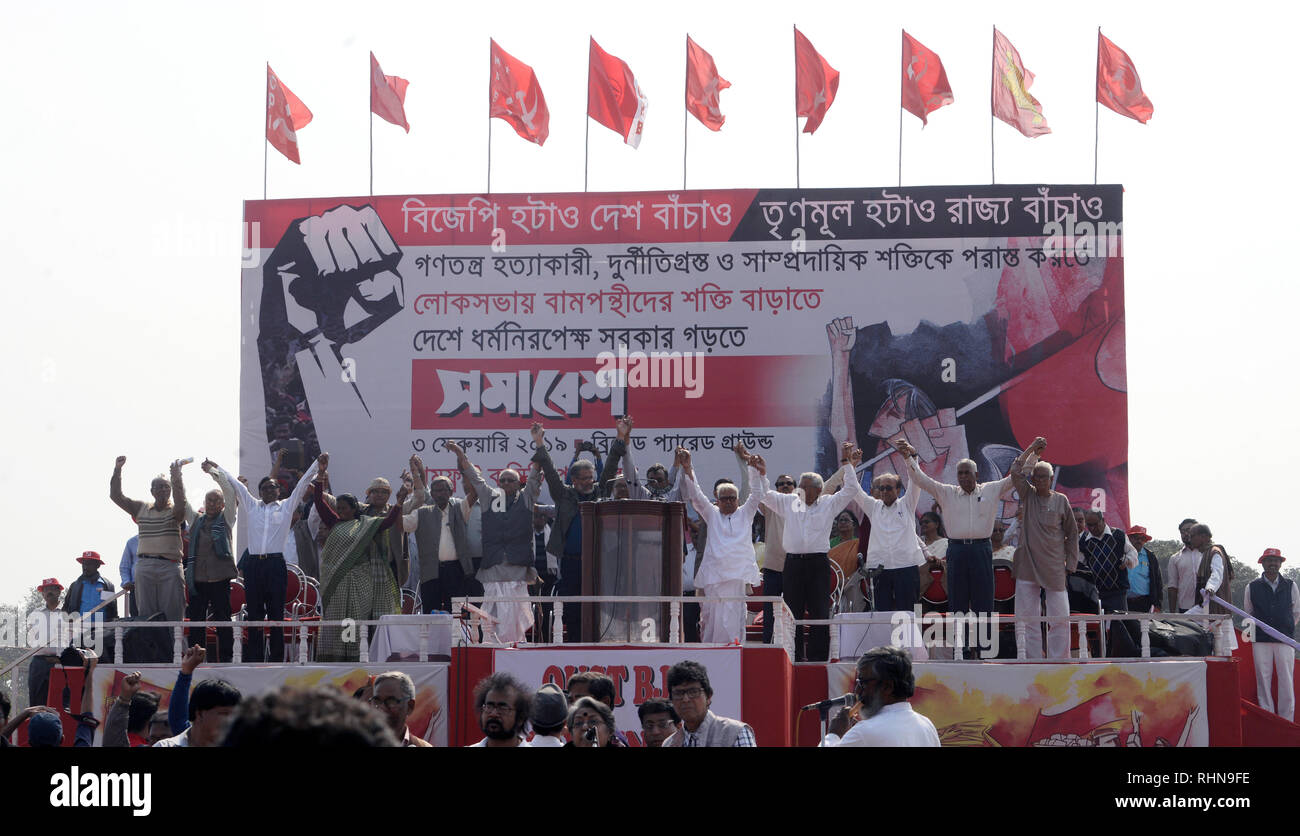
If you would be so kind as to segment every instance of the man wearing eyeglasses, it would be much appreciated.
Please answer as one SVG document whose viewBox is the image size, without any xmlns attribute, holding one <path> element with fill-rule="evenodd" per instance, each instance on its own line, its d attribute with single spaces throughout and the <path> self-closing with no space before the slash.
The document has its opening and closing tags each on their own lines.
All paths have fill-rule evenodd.
<svg viewBox="0 0 1300 836">
<path fill-rule="evenodd" d="M 864 654 L 858 661 L 854 693 L 858 702 L 851 710 L 841 711 L 830 723 L 829 732 L 821 745 L 825 747 L 844 746 L 885 747 L 937 747 L 941 745 L 935 726 L 928 718 L 915 712 L 908 701 L 915 691 L 915 683 L 910 656 L 906 650 L 895 647 L 877 647 Z"/>
<path fill-rule="evenodd" d="M 479 682 L 475 689 L 474 698 L 475 711 L 485 737 L 470 747 L 531 747 L 523 738 L 523 732 L 530 713 L 533 695 L 532 691 L 513 675 L 503 671 L 499 671 Z"/>
<path fill-rule="evenodd" d="M 752 541 L 752 524 L 761 498 L 767 491 L 764 462 L 760 456 L 752 456 L 748 463 L 748 480 L 753 486 L 743 506 L 739 501 L 739 489 L 732 483 L 721 484 L 716 488 L 717 506 L 710 503 L 696 482 L 689 450 L 678 447 L 675 460 L 682 471 L 682 491 L 709 527 L 702 565 L 695 578 L 695 584 L 705 597 L 702 607 L 702 638 L 705 642 L 723 644 L 741 642 L 745 627 L 745 605 L 743 600 L 716 601 L 715 598 L 741 598 L 747 594 L 746 588 L 760 581 Z"/>
<path fill-rule="evenodd" d="M 871 534 L 865 556 L 867 566 L 883 568 L 875 583 L 875 611 L 910 611 L 920 598 L 920 575 L 916 568 L 925 565 L 926 560 L 915 532 L 916 509 L 921 491 L 918 485 L 898 499 L 903 485 L 899 475 L 884 472 L 872 480 L 872 495 L 861 493 L 855 503 L 869 521 Z"/>
<path fill-rule="evenodd" d="M 432 748 L 432 744 L 415 735 L 411 734 L 406 722 L 415 708 L 415 689 L 413 681 L 408 674 L 398 671 L 381 673 L 375 677 L 372 695 L 370 699 L 371 705 L 380 712 L 388 726 L 403 747 Z"/>
<path fill-rule="evenodd" d="M 734 719 L 718 716 L 709 710 L 713 694 L 706 668 L 697 662 L 687 660 L 673 666 L 667 673 L 666 680 L 671 701 L 682 721 L 682 727 L 662 743 L 666 747 L 756 747 L 756 739 L 750 726 Z"/>
</svg>

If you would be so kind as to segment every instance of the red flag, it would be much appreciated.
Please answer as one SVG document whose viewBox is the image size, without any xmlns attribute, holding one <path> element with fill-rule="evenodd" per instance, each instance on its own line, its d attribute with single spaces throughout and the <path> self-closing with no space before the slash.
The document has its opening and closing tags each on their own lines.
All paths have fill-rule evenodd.
<svg viewBox="0 0 1300 836">
<path fill-rule="evenodd" d="M 490 117 L 500 118 L 508 122 L 520 137 L 542 146 L 549 135 L 549 111 L 541 88 L 531 67 L 513 57 L 491 40 L 490 97 Z"/>
<path fill-rule="evenodd" d="M 1145 124 L 1153 114 L 1153 105 L 1143 91 L 1134 64 L 1126 53 L 1098 31 L 1097 101 L 1116 112 Z"/>
<path fill-rule="evenodd" d="M 266 139 L 280 152 L 294 163 L 300 164 L 296 135 L 296 131 L 306 126 L 312 120 L 312 112 L 278 79 L 279 78 L 267 64 L 267 94 Z"/>
<path fill-rule="evenodd" d="M 686 103 L 688 111 L 697 117 L 705 126 L 714 131 L 719 131 L 726 118 L 720 113 L 720 92 L 730 87 L 731 83 L 720 76 L 711 55 L 700 47 L 688 35 L 687 40 Z"/>
<path fill-rule="evenodd" d="M 955 101 L 943 66 L 938 55 L 903 31 L 902 59 L 901 102 L 902 107 L 920 119 L 926 125 L 929 113 Z"/>
<path fill-rule="evenodd" d="M 626 144 L 638 147 L 642 134 L 648 101 L 640 89 L 628 65 L 621 60 L 605 52 L 592 38 L 590 42 L 589 65 L 588 116 L 624 137 Z"/>
<path fill-rule="evenodd" d="M 1031 138 L 1051 132 L 1045 120 L 1040 103 L 1027 91 L 1034 81 L 1034 75 L 1025 68 L 1018 52 L 1006 38 L 995 29 L 992 85 L 993 89 L 992 102 L 993 115 L 1016 128 L 1024 135 Z"/>
<path fill-rule="evenodd" d="M 797 115 L 808 117 L 802 132 L 813 133 L 819 127 L 836 94 L 839 80 L 839 72 L 829 65 L 802 33 L 795 28 Z"/>
<path fill-rule="evenodd" d="M 410 129 L 404 113 L 404 99 L 409 82 L 403 78 L 385 75 L 372 51 L 371 53 L 371 86 L 370 97 L 372 113 L 393 124 L 403 127 L 408 134 Z"/>
</svg>

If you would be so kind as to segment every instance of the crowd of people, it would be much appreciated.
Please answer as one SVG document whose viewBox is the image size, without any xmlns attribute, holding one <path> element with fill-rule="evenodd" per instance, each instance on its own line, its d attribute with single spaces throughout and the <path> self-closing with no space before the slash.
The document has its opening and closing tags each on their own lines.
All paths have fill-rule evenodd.
<svg viewBox="0 0 1300 836">
<path fill-rule="evenodd" d="M 904 439 L 894 443 L 906 466 L 908 481 L 893 473 L 872 473 L 866 490 L 859 475 L 864 454 L 850 441 L 841 445 L 840 469 L 827 480 L 815 472 L 769 476 L 765 459 L 736 444 L 738 482 L 723 474 L 706 495 L 688 449 L 677 448 L 670 467 L 655 462 L 641 475 L 633 460 L 633 418 L 624 415 L 606 452 L 579 438 L 566 471 L 557 471 L 542 424 L 530 428 L 535 450 L 528 473 L 502 469 L 491 486 L 461 446 L 445 444 L 463 478 L 464 498 L 455 496 L 451 478 L 430 475 L 419 456 L 411 456 L 395 497 L 388 479 L 374 477 L 363 496 L 331 493 L 328 453 L 286 476 L 283 445 L 254 497 L 246 481 L 207 459 L 200 467 L 214 482 L 198 512 L 188 504 L 181 460 L 150 482 L 151 501 L 128 498 L 121 488 L 126 457 L 117 457 L 109 496 L 139 527 L 124 551 L 119 571 L 134 615 L 161 614 L 167 621 L 225 621 L 231 618 L 231 583 L 238 578 L 245 590 L 245 620 L 283 620 L 289 563 L 318 580 L 324 620 L 372 620 L 401 611 L 403 594 L 421 601 L 425 613 L 450 610 L 453 597 L 481 594 L 497 638 L 506 644 L 551 631 L 534 623 L 534 608 L 511 597 L 582 594 L 582 503 L 634 499 L 686 503 L 682 588 L 701 603 L 683 608 L 686 640 L 722 644 L 743 642 L 748 619 L 743 597 L 756 591 L 782 597 L 797 620 L 826 620 L 830 617 L 833 569 L 870 578 L 874 610 L 906 610 L 940 596 L 951 613 L 994 614 L 994 567 L 1002 565 L 1015 577 L 1014 614 L 1025 622 L 1028 658 L 1068 658 L 1068 624 L 1039 629 L 1033 618 L 1080 613 L 1223 611 L 1209 597 L 1231 583 L 1231 562 L 1206 525 L 1189 519 L 1179 527 L 1185 548 L 1170 561 L 1165 583 L 1144 527 L 1113 528 L 1099 511 L 1074 507 L 1054 486 L 1054 468 L 1041 458 L 1048 443 L 1039 437 L 996 479 L 981 483 L 976 463 L 966 458 L 956 464 L 957 485 L 939 482 L 921 467 L 916 450 Z M 83 572 L 59 602 L 63 586 L 53 577 L 40 584 L 51 637 L 59 614 L 100 611 L 106 622 L 118 617 L 116 587 L 101 575 L 102 557 L 90 550 L 78 558 Z M 1251 586 L 1243 605 L 1261 621 L 1290 638 L 1300 611 L 1300 597 L 1263 556 L 1265 577 Z M 354 633 L 323 627 L 316 649 L 318 661 L 354 661 L 360 648 Z M 250 628 L 243 658 L 250 662 L 284 659 L 284 630 Z M 1259 673 L 1288 681 L 1294 659 L 1272 635 L 1264 634 Z M 796 631 L 797 660 L 826 660 L 830 629 L 819 624 Z M 37 705 L 61 647 L 52 640 L 30 663 L 30 701 Z M 1111 631 L 1111 655 L 1138 656 L 1128 630 Z M 564 640 L 580 639 L 580 607 L 564 608 Z M 232 660 L 233 630 L 217 629 L 217 661 Z M 766 603 L 760 617 L 764 642 L 773 641 L 774 612 Z M 1286 687 L 1277 711 L 1292 715 L 1294 699 Z M 237 559 L 234 545 L 237 524 L 248 546 Z M 206 631 L 194 629 L 189 641 L 203 645 Z M 544 483 L 551 503 L 540 501 Z"/>
</svg>

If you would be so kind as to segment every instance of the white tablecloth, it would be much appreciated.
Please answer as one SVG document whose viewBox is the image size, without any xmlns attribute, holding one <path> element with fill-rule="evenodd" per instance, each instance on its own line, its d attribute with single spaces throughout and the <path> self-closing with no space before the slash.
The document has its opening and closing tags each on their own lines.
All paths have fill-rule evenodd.
<svg viewBox="0 0 1300 836">
<path fill-rule="evenodd" d="M 389 615 L 380 617 L 381 624 L 373 631 L 369 648 L 369 658 L 371 662 L 402 661 L 418 661 L 421 630 L 428 627 L 427 651 L 431 661 L 450 661 L 452 617 L 447 614 L 429 615 Z"/>
</svg>

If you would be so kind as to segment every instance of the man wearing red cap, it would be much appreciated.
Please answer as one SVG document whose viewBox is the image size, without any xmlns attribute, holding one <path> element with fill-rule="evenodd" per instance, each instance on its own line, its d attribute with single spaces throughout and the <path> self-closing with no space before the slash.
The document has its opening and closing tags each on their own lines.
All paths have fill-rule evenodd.
<svg viewBox="0 0 1300 836">
<path fill-rule="evenodd" d="M 1258 626 L 1266 625 L 1291 639 L 1300 616 L 1300 598 L 1294 582 L 1280 576 L 1280 565 L 1285 559 L 1277 548 L 1268 548 L 1258 560 L 1263 567 L 1264 575 L 1248 585 L 1244 597 L 1244 610 L 1256 620 L 1252 647 L 1257 687 L 1257 702 L 1263 708 L 1293 722 L 1295 708 L 1294 683 L 1295 650 Z M 1272 697 L 1272 678 L 1276 669 L 1278 698 L 1275 706 Z"/>
<path fill-rule="evenodd" d="M 29 706 L 45 705 L 48 695 L 49 670 L 57 663 L 60 650 L 68 644 L 69 638 L 66 626 L 66 618 L 58 604 L 63 587 L 56 578 L 46 578 L 38 588 L 45 604 L 44 609 L 32 612 L 28 618 L 27 639 L 30 645 L 40 648 L 29 664 L 28 674 Z"/>
<path fill-rule="evenodd" d="M 1129 588 L 1127 594 L 1127 605 L 1130 612 L 1144 613 L 1161 611 L 1164 588 L 1158 559 L 1144 547 L 1152 539 L 1143 526 L 1133 525 L 1126 532 L 1130 543 L 1138 554 L 1138 565 L 1128 569 Z"/>
<path fill-rule="evenodd" d="M 86 551 L 76 560 L 82 565 L 82 575 L 72 583 L 65 598 L 63 608 L 66 613 L 87 614 L 105 600 L 113 597 L 115 590 L 111 582 L 100 576 L 99 569 L 104 563 L 96 551 Z M 86 617 L 88 622 L 102 614 L 104 623 L 117 620 L 117 601 L 112 601 L 95 615 Z"/>
</svg>

